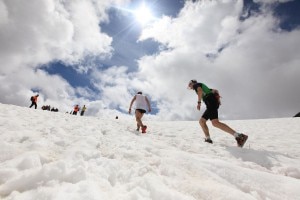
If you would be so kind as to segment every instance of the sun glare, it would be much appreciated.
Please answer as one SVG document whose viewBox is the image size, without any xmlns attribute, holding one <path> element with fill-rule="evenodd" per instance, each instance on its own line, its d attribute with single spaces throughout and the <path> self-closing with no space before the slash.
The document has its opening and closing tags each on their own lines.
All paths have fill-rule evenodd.
<svg viewBox="0 0 300 200">
<path fill-rule="evenodd" d="M 140 22 L 140 23 L 144 25 L 145 24 L 146 24 L 152 20 L 153 20 L 154 17 L 153 16 L 150 9 L 144 4 L 142 4 L 139 8 L 134 11 L 134 13 L 136 20 Z"/>
</svg>

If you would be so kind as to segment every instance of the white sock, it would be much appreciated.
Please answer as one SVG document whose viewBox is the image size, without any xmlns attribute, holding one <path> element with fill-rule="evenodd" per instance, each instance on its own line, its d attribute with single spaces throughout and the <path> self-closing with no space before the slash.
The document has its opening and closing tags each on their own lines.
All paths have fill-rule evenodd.
<svg viewBox="0 0 300 200">
<path fill-rule="evenodd" d="M 236 132 L 233 134 L 235 138 L 236 138 L 241 134 Z"/>
</svg>

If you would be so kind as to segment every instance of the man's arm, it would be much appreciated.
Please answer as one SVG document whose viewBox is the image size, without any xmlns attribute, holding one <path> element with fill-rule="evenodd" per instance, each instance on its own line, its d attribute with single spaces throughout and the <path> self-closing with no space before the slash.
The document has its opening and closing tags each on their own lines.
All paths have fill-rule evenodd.
<svg viewBox="0 0 300 200">
<path fill-rule="evenodd" d="M 200 110 L 201 105 L 202 93 L 202 89 L 203 88 L 199 87 L 197 89 L 198 100 L 197 105 L 197 110 Z"/>
<path fill-rule="evenodd" d="M 129 115 L 131 113 L 131 109 L 133 104 L 136 99 L 136 97 L 135 95 L 131 101 L 129 109 Z"/>
</svg>

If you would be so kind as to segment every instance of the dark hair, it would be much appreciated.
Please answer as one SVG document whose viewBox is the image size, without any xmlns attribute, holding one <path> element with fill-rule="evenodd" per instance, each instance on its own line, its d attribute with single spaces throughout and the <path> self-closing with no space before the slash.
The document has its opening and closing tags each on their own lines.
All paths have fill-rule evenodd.
<svg viewBox="0 0 300 200">
<path fill-rule="evenodd" d="M 137 94 L 141 94 L 143 93 L 139 91 L 138 93 L 137 91 Z"/>
</svg>

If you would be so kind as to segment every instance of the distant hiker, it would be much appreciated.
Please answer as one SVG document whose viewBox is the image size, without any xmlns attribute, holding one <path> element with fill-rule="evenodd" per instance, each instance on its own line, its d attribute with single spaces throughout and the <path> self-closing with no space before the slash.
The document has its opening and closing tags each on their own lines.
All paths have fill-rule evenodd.
<svg viewBox="0 0 300 200">
<path fill-rule="evenodd" d="M 79 115 L 83 116 L 86 110 L 86 107 L 85 104 L 81 110 L 81 114 Z"/>
<path fill-rule="evenodd" d="M 148 112 L 151 112 L 150 102 L 146 96 L 142 95 L 142 92 L 138 92 L 133 98 L 130 104 L 129 110 L 129 114 L 131 113 L 131 109 L 134 102 L 135 102 L 135 116 L 137 124 L 137 129 L 135 130 L 139 131 L 140 127 L 142 129 L 142 133 L 146 133 L 147 126 L 143 124 L 142 120 L 141 120 L 144 114 L 145 112 L 146 114 L 146 110 L 148 107 Z"/>
<path fill-rule="evenodd" d="M 47 106 L 43 105 L 42 108 L 42 110 L 46 110 L 50 111 L 50 107 L 52 106 L 48 105 L 45 105 Z"/>
<path fill-rule="evenodd" d="M 55 107 L 51 108 L 51 112 L 58 112 L 58 108 L 53 108 Z"/>
<path fill-rule="evenodd" d="M 118 119 L 118 116 L 116 116 L 115 119 Z"/>
<path fill-rule="evenodd" d="M 199 83 L 195 80 L 191 80 L 188 85 L 188 88 L 191 89 L 195 90 L 196 94 L 198 95 L 197 110 L 200 110 L 201 104 L 201 98 L 206 105 L 206 109 L 201 118 L 199 121 L 201 127 L 205 135 L 205 142 L 212 143 L 214 142 L 211 140 L 208 127 L 206 123 L 208 119 L 210 119 L 212 123 L 213 126 L 218 128 L 234 136 L 236 140 L 239 147 L 243 147 L 248 137 L 248 136 L 241 133 L 238 133 L 234 130 L 224 123 L 220 122 L 218 118 L 218 110 L 220 103 L 219 98 L 220 98 L 219 94 L 217 90 L 208 88 L 205 84 L 201 83 Z"/>
<path fill-rule="evenodd" d="M 80 110 L 79 105 L 77 105 L 74 107 L 73 114 L 73 115 L 77 115 L 77 112 Z"/>
<path fill-rule="evenodd" d="M 39 96 L 39 94 L 36 95 L 31 97 L 30 99 L 32 103 L 31 102 L 30 108 L 33 106 L 35 106 L 35 109 L 37 109 L 37 100 Z"/>
</svg>

